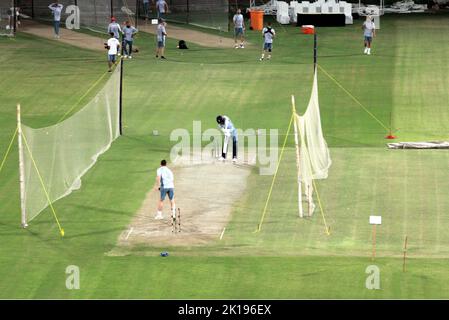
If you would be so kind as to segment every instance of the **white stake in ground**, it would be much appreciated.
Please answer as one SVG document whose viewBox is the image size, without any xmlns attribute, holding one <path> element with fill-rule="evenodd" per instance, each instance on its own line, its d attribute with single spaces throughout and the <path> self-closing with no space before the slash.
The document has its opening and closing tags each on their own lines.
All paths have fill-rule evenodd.
<svg viewBox="0 0 449 320">
<path fill-rule="evenodd" d="M 26 209 L 25 186 L 25 178 L 24 163 L 23 150 L 22 137 L 21 116 L 21 112 L 20 103 L 17 106 L 17 115 L 18 137 L 19 159 L 19 176 L 20 192 L 21 214 L 21 223 L 23 228 L 28 227 L 26 215 Z"/>
</svg>

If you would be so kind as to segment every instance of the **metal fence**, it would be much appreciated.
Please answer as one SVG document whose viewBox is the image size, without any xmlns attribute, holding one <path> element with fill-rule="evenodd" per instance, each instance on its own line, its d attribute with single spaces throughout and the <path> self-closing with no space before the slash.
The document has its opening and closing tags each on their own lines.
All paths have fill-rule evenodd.
<svg viewBox="0 0 449 320">
<path fill-rule="evenodd" d="M 14 1 L 12 0 L 0 0 L 0 35 L 3 36 L 12 36 L 14 32 L 14 24 L 16 18 L 17 20 L 17 14 L 15 18 L 14 15 Z"/>
<path fill-rule="evenodd" d="M 67 16 L 66 10 L 69 6 L 74 5 L 78 6 L 80 14 L 80 23 L 82 27 L 88 28 L 97 31 L 106 32 L 107 27 L 110 22 L 112 15 L 116 18 L 118 23 L 122 23 L 129 19 L 135 22 L 136 15 L 136 11 L 139 1 L 133 0 L 58 0 L 64 7 L 61 20 L 62 24 Z M 30 16 L 34 19 L 44 21 L 52 21 L 53 17 L 49 5 L 53 2 L 50 0 L 16 0 L 24 13 Z"/>
<path fill-rule="evenodd" d="M 166 16 L 167 20 L 183 23 L 225 31 L 227 31 L 229 27 L 229 0 L 166 0 L 169 7 L 169 12 Z"/>
<path fill-rule="evenodd" d="M 150 4 L 150 10 L 145 18 L 144 0 L 60 0 L 59 3 L 65 6 L 63 12 L 61 23 L 65 20 L 67 7 L 71 5 L 78 5 L 80 12 L 80 23 L 82 27 L 86 27 L 94 30 L 105 31 L 107 26 L 110 22 L 111 15 L 115 17 L 120 24 L 129 19 L 135 24 L 142 23 L 135 18 L 143 19 L 146 18 L 152 19 L 157 18 L 156 0 L 149 0 Z M 164 17 L 169 21 L 188 24 L 225 31 L 227 31 L 229 26 L 229 0 L 166 0 L 169 11 Z M 34 19 L 44 21 L 52 21 L 52 15 L 51 10 L 47 7 L 54 1 L 50 0 L 16 0 L 17 5 L 21 7 L 22 11 Z"/>
</svg>

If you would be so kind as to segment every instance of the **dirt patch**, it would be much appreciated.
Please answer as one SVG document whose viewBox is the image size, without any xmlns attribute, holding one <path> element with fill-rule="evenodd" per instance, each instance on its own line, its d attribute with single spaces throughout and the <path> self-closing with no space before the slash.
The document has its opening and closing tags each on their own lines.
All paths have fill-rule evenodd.
<svg viewBox="0 0 449 320">
<path fill-rule="evenodd" d="M 216 48 L 233 48 L 234 44 L 234 40 L 229 38 L 223 37 L 189 29 L 185 29 L 180 27 L 171 25 L 169 22 L 166 28 L 168 37 L 180 40 L 184 40 L 188 43 L 190 42 L 198 44 L 202 46 Z M 137 28 L 141 31 L 153 34 L 156 34 L 156 25 L 152 25 L 149 23 L 145 23 L 143 20 Z"/>
<path fill-rule="evenodd" d="M 55 39 L 54 34 L 53 27 L 47 24 L 43 24 L 32 20 L 23 21 L 19 30 L 21 32 L 48 39 L 53 39 L 60 42 L 82 48 L 105 52 L 104 43 L 107 36 L 104 34 L 104 39 L 101 37 L 97 37 L 74 31 L 61 27 L 59 39 Z M 180 40 L 184 40 L 188 43 L 190 42 L 198 44 L 202 46 L 217 48 L 232 48 L 234 45 L 234 40 L 232 39 L 206 33 L 199 31 L 181 28 L 182 27 L 173 26 L 169 24 L 167 28 L 168 37 Z M 156 34 L 156 26 L 139 20 L 140 25 L 138 27 L 139 30 L 147 33 Z"/>
<path fill-rule="evenodd" d="M 60 38 L 55 40 L 53 28 L 51 25 L 43 24 L 30 20 L 25 20 L 27 21 L 23 21 L 19 30 L 21 32 L 48 39 L 52 39 L 59 42 L 78 47 L 91 50 L 106 52 L 104 48 L 104 43 L 107 39 L 100 38 L 74 31 L 61 27 L 60 32 Z"/>
<path fill-rule="evenodd" d="M 247 163 L 232 164 L 230 160 L 226 162 L 214 161 L 207 163 L 185 165 L 181 163 L 172 166 L 175 177 L 175 196 L 176 204 L 181 210 L 182 231 L 173 233 L 173 229 L 171 224 L 170 207 L 168 200 L 164 203 L 164 220 L 154 220 L 159 193 L 155 191 L 148 192 L 146 198 L 130 224 L 119 236 L 117 251 L 123 252 L 123 249 L 144 245 L 153 246 L 182 246 L 203 245 L 211 241 L 219 239 L 231 217 L 232 206 L 246 191 L 247 179 L 253 166 Z"/>
</svg>

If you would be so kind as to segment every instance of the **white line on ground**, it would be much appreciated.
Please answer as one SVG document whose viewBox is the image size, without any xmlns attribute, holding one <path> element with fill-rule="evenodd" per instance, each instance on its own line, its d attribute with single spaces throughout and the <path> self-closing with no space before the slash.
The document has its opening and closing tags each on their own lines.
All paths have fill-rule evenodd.
<svg viewBox="0 0 449 320">
<path fill-rule="evenodd" d="M 126 239 L 127 241 L 129 237 L 133 231 L 134 228 L 132 226 L 128 233 L 126 237 Z"/>
<path fill-rule="evenodd" d="M 223 237 L 226 229 L 225 226 L 221 234 L 220 239 L 221 241 Z"/>
</svg>

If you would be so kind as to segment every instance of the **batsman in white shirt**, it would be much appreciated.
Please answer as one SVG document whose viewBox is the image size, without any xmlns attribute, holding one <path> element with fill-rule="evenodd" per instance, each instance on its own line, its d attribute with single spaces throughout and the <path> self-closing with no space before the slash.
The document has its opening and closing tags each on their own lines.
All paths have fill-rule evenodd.
<svg viewBox="0 0 449 320">
<path fill-rule="evenodd" d="M 224 115 L 219 115 L 216 119 L 219 127 L 224 135 L 224 139 L 222 152 L 222 156 L 220 160 L 224 161 L 226 158 L 229 142 L 232 137 L 233 151 L 233 157 L 232 161 L 235 162 L 237 161 L 237 156 L 238 138 L 237 131 L 232 122 L 230 118 Z"/>
</svg>

